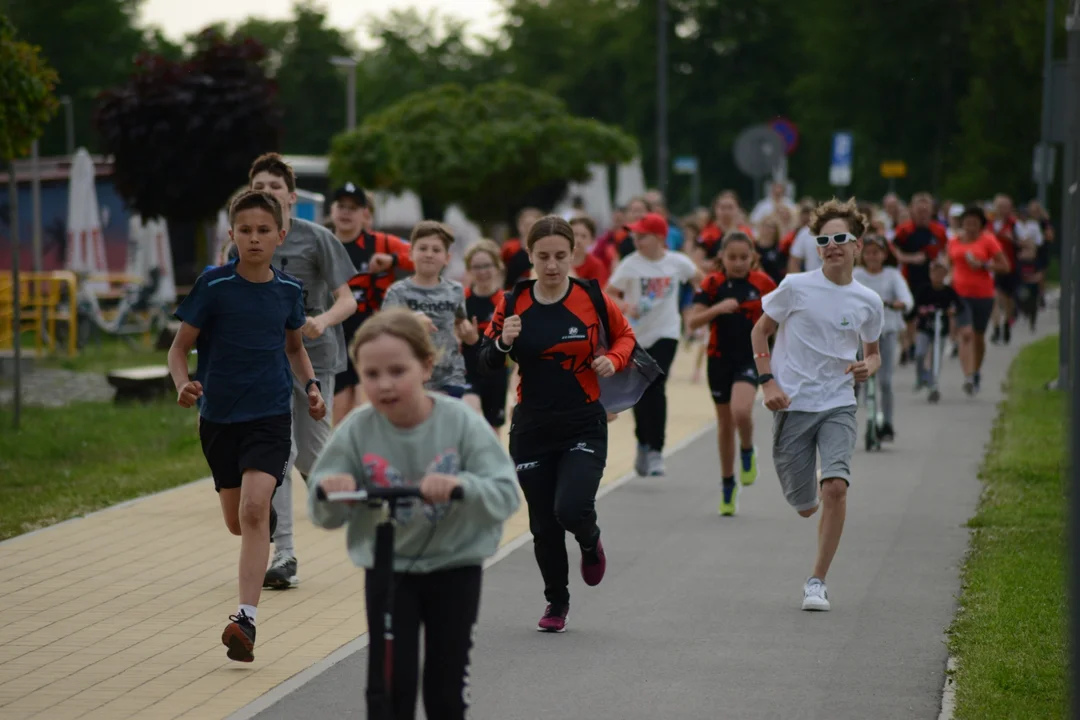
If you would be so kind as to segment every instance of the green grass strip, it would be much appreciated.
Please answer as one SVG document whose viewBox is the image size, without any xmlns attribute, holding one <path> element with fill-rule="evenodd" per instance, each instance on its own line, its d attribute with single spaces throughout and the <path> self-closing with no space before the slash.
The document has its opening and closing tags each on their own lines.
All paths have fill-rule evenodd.
<svg viewBox="0 0 1080 720">
<path fill-rule="evenodd" d="M 956 719 L 1012 718 L 1063 718 L 1066 714 L 1066 534 L 1065 453 L 1066 403 L 1063 393 L 1044 390 L 1044 385 L 1058 374 L 1058 338 L 1052 336 L 1022 350 L 1010 368 L 1007 399 L 1002 406 L 982 470 L 985 491 L 977 513 L 968 525 L 972 528 L 971 550 L 964 568 L 960 610 L 950 630 L 950 650 L 956 661 Z"/>
</svg>

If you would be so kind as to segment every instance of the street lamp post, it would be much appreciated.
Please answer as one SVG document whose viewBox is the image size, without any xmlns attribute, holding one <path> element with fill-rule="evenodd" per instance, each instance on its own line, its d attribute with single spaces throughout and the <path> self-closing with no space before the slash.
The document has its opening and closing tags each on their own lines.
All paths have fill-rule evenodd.
<svg viewBox="0 0 1080 720">
<path fill-rule="evenodd" d="M 667 29 L 668 28 L 667 7 L 668 0 L 657 0 L 657 143 L 657 186 L 661 193 L 667 194 L 669 153 L 668 144 L 668 99 L 667 94 L 668 68 Z"/>
<path fill-rule="evenodd" d="M 66 150 L 69 157 L 73 156 L 75 148 L 73 108 L 72 97 L 66 95 L 59 98 L 61 104 L 64 108 L 65 120 Z"/>
<path fill-rule="evenodd" d="M 340 56 L 335 56 L 330 58 L 331 64 L 338 68 L 347 70 L 346 79 L 346 130 L 354 130 L 356 126 L 356 73 L 357 61 L 354 57 Z"/>
<path fill-rule="evenodd" d="M 1047 204 L 1047 192 L 1052 180 L 1048 175 L 1048 169 L 1052 150 L 1050 137 L 1051 131 L 1052 89 L 1053 47 L 1055 10 L 1055 0 L 1046 0 L 1045 14 L 1042 103 L 1042 118 L 1040 144 L 1038 152 L 1040 166 L 1037 187 L 1037 197 L 1040 204 L 1045 208 Z"/>
</svg>

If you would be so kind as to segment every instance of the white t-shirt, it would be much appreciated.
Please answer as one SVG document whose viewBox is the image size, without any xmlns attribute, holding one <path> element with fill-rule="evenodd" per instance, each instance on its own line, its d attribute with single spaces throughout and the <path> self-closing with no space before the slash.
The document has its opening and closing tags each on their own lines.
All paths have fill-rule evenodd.
<svg viewBox="0 0 1080 720">
<path fill-rule="evenodd" d="M 779 324 L 771 365 L 776 382 L 792 401 L 788 410 L 814 412 L 855 405 L 854 376 L 845 372 L 849 364 L 855 362 L 861 341 L 865 343 L 878 341 L 885 323 L 883 301 L 874 291 L 855 281 L 845 285 L 834 284 L 820 270 L 786 276 L 776 290 L 762 298 L 763 312 Z"/>
<path fill-rule="evenodd" d="M 790 255 L 803 261 L 804 272 L 809 272 L 820 269 L 823 263 L 818 251 L 815 237 L 808 227 L 803 226 L 798 232 L 792 244 Z"/>
<path fill-rule="evenodd" d="M 644 257 L 637 252 L 632 253 L 619 263 L 609 281 L 610 286 L 622 292 L 624 301 L 638 309 L 639 318 L 629 320 L 641 347 L 648 348 L 660 339 L 680 339 L 681 321 L 679 310 L 679 284 L 691 281 L 695 276 L 697 268 L 692 259 L 680 253 L 667 251 L 659 260 L 653 261 Z"/>
<path fill-rule="evenodd" d="M 1040 224 L 1037 220 L 1030 219 L 1023 221 L 1018 221 L 1014 228 L 1014 235 L 1018 241 L 1030 241 L 1037 247 L 1044 243 L 1044 238 Z"/>
<path fill-rule="evenodd" d="M 898 332 L 905 327 L 904 314 L 910 312 L 914 305 L 914 300 L 909 287 L 900 270 L 894 267 L 885 266 L 876 274 L 872 274 L 864 267 L 856 267 L 853 272 L 853 279 L 877 293 L 882 299 L 883 303 L 901 301 L 904 305 L 903 311 L 885 307 L 885 321 L 884 332 Z"/>
</svg>

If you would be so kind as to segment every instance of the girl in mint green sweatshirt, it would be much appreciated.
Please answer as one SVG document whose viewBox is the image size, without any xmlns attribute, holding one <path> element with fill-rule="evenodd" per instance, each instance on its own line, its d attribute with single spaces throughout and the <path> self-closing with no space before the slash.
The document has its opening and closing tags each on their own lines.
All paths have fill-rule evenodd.
<svg viewBox="0 0 1080 720">
<path fill-rule="evenodd" d="M 367 570 L 369 594 L 375 529 L 382 512 L 364 504 L 346 505 L 317 500 L 320 485 L 326 493 L 376 486 L 419 486 L 425 502 L 401 507 L 395 541 L 394 650 L 392 702 L 397 720 L 414 717 L 419 673 L 419 637 L 422 624 L 425 628 L 424 700 L 429 720 L 463 720 L 466 712 L 469 658 L 480 598 L 482 563 L 498 549 L 504 523 L 521 505 L 515 466 L 484 418 L 459 400 L 425 391 L 424 383 L 430 378 L 437 354 L 428 331 L 413 313 L 403 308 L 389 308 L 367 320 L 356 333 L 350 351 L 369 404 L 352 411 L 335 430 L 311 473 L 308 513 L 316 525 L 330 530 L 347 524 L 347 548 L 353 563 Z M 465 499 L 449 503 L 451 491 L 461 485 Z"/>
</svg>

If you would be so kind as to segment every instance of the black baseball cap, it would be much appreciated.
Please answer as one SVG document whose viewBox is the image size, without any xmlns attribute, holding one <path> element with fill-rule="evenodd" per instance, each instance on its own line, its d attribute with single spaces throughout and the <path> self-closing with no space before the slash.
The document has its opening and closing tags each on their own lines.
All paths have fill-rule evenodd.
<svg viewBox="0 0 1080 720">
<path fill-rule="evenodd" d="M 364 190 L 351 182 L 347 182 L 345 185 L 334 191 L 331 201 L 334 202 L 346 198 L 353 200 L 360 208 L 366 208 L 368 204 L 366 195 Z"/>
</svg>

